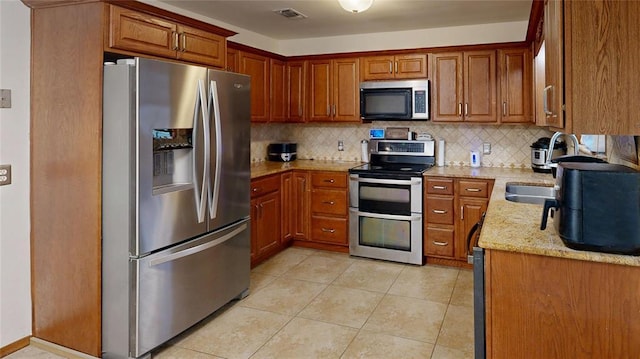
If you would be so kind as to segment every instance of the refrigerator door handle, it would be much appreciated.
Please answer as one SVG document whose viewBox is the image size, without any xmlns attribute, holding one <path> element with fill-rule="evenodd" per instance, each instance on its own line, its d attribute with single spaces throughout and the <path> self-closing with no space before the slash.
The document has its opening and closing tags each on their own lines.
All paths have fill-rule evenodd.
<svg viewBox="0 0 640 359">
<path fill-rule="evenodd" d="M 215 219 L 217 215 L 218 203 L 219 199 L 221 163 L 222 144 L 221 137 L 221 129 L 220 106 L 218 94 L 217 82 L 214 80 L 210 80 L 209 97 L 209 106 L 210 112 L 213 118 L 215 129 L 214 131 L 216 144 L 215 145 L 215 166 L 213 176 L 213 188 L 211 188 L 211 181 L 208 181 L 209 197 L 208 196 L 210 218 Z M 210 156 L 210 151 L 208 151 L 208 156 Z"/>
<path fill-rule="evenodd" d="M 197 161 L 197 152 L 199 149 L 199 143 L 197 141 L 200 121 L 202 123 L 203 141 L 204 158 L 202 180 L 201 184 L 195 182 L 194 189 L 197 215 L 198 219 L 198 223 L 204 222 L 206 204 L 205 200 L 206 190 L 209 168 L 208 154 L 209 150 L 208 126 L 207 119 L 209 115 L 205 100 L 205 89 L 203 81 L 199 79 L 196 102 L 194 106 L 193 133 L 193 137 L 195 138 L 193 152 L 193 175 L 194 181 L 197 181 L 197 170 L 198 166 Z M 202 119 L 199 121 L 199 116 Z"/>
<path fill-rule="evenodd" d="M 149 267 L 151 267 L 162 264 L 168 262 L 173 261 L 192 255 L 217 246 L 222 244 L 227 241 L 233 238 L 248 228 L 248 225 L 245 223 L 239 227 L 223 236 L 214 240 L 203 244 L 174 253 L 158 258 L 149 261 Z"/>
</svg>

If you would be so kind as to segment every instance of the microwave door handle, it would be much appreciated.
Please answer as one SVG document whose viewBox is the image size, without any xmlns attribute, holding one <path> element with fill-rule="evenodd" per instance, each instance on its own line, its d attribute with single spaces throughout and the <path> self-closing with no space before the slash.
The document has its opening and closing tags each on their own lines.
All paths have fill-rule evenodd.
<svg viewBox="0 0 640 359">
<path fill-rule="evenodd" d="M 208 198 L 210 218 L 214 220 L 217 216 L 217 211 L 218 207 L 220 186 L 221 158 L 222 147 L 221 138 L 221 127 L 220 106 L 216 80 L 210 81 L 209 98 L 209 102 L 211 111 L 211 115 L 213 118 L 215 142 L 215 164 L 213 176 L 213 188 L 212 188 L 209 180 L 209 194 Z M 210 161 L 210 151 L 208 157 Z"/>
<path fill-rule="evenodd" d="M 204 222 L 206 203 L 205 199 L 208 173 L 209 169 L 208 160 L 209 141 L 207 133 L 208 126 L 207 125 L 208 111 L 205 100 L 204 89 L 204 83 L 199 79 L 197 86 L 197 91 L 196 100 L 194 106 L 193 129 L 194 146 L 193 147 L 193 163 L 192 167 L 194 183 L 194 191 L 197 217 L 199 223 Z M 198 154 L 201 149 L 200 144 L 204 152 L 202 168 L 203 170 L 201 182 L 198 182 L 198 177 L 197 170 L 200 166 L 197 162 L 198 158 Z M 200 130 L 203 134 L 203 142 L 201 145 L 198 139 Z"/>
</svg>

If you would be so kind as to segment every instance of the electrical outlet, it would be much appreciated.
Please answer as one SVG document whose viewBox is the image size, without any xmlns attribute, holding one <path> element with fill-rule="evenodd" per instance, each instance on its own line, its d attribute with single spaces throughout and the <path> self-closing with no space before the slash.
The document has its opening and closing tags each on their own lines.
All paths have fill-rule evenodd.
<svg viewBox="0 0 640 359">
<path fill-rule="evenodd" d="M 11 90 L 9 89 L 0 89 L 0 108 L 11 108 Z"/>
<path fill-rule="evenodd" d="M 338 151 L 344 151 L 344 142 L 341 140 L 339 140 L 338 143 Z"/>
<path fill-rule="evenodd" d="M 490 154 L 491 154 L 491 144 L 489 143 L 483 143 L 483 154 L 487 155 Z"/>
<path fill-rule="evenodd" d="M 11 165 L 0 165 L 0 186 L 5 185 L 11 184 Z"/>
</svg>

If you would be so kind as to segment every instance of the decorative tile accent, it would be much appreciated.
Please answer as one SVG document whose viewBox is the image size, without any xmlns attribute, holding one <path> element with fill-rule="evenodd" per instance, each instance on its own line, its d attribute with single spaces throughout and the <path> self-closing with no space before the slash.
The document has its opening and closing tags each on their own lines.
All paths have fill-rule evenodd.
<svg viewBox="0 0 640 359">
<path fill-rule="evenodd" d="M 369 129 L 374 128 L 399 127 L 409 127 L 411 131 L 419 133 L 424 132 L 430 133 L 436 140 L 445 139 L 445 162 L 447 166 L 470 166 L 469 152 L 474 149 L 481 152 L 483 142 L 491 142 L 492 154 L 482 156 L 482 167 L 497 167 L 526 168 L 530 167 L 530 145 L 541 137 L 551 137 L 552 133 L 544 128 L 531 125 L 497 125 L 493 126 L 466 124 L 436 124 L 428 122 L 376 122 L 369 124 L 252 124 L 251 150 L 252 162 L 259 162 L 267 159 L 266 151 L 269 143 L 290 141 L 298 144 L 297 150 L 299 159 L 311 159 L 360 162 L 360 141 L 369 138 Z M 338 143 L 341 139 L 344 143 L 344 151 L 338 151 Z"/>
</svg>

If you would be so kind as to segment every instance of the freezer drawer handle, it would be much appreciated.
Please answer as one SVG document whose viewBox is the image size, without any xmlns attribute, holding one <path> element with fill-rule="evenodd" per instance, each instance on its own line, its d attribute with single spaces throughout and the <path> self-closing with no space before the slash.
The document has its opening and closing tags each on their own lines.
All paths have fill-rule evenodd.
<svg viewBox="0 0 640 359">
<path fill-rule="evenodd" d="M 248 228 L 248 225 L 245 223 L 236 229 L 221 237 L 217 239 L 207 243 L 200 245 L 178 252 L 174 253 L 158 258 L 149 261 L 149 267 L 151 267 L 192 255 L 217 246 L 227 241 L 236 236 Z"/>
</svg>

